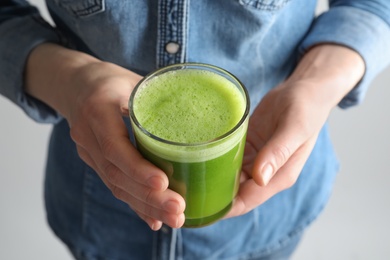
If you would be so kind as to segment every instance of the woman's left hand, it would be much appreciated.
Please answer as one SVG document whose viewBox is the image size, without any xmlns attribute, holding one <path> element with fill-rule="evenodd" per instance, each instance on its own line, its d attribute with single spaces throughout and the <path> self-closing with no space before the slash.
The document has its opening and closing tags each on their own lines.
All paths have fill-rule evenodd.
<svg viewBox="0 0 390 260">
<path fill-rule="evenodd" d="M 258 105 L 250 118 L 239 190 L 231 210 L 227 217 L 239 216 L 248 212 L 260 205 L 276 194 L 294 185 L 316 142 L 318 136 L 331 111 L 350 90 L 354 87 L 364 74 L 364 63 L 361 57 L 355 52 L 345 47 L 334 45 L 320 45 L 308 52 L 289 79 L 270 91 Z"/>
</svg>

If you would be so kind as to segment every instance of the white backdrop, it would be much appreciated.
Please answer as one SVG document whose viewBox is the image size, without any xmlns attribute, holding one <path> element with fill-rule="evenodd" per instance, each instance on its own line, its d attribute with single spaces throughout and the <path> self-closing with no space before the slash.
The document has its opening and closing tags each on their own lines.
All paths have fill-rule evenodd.
<svg viewBox="0 0 390 260">
<path fill-rule="evenodd" d="M 388 237 L 390 226 L 388 222 L 390 218 L 390 190 L 388 186 L 390 182 L 390 122 L 389 118 L 390 104 L 388 100 L 390 96 L 390 67 L 374 81 L 365 101 L 361 106 L 344 111 L 336 108 L 330 117 L 331 133 L 341 164 L 341 171 L 336 181 L 335 189 L 328 206 L 324 212 L 308 231 L 295 255 L 293 260 L 324 260 L 387 259 L 390 254 L 390 243 Z M 1 120 L 0 139 L 0 259 L 13 260 L 37 259 L 44 260 L 70 260 L 71 258 L 66 248 L 58 240 L 47 226 L 43 202 L 43 176 L 47 142 L 51 126 L 36 124 L 29 119 L 17 108 L 7 100 L 0 96 L 0 116 Z M 43 0 L 33 0 L 33 3 L 44 9 Z M 325 3 L 321 0 L 320 9 L 326 7 Z"/>
</svg>

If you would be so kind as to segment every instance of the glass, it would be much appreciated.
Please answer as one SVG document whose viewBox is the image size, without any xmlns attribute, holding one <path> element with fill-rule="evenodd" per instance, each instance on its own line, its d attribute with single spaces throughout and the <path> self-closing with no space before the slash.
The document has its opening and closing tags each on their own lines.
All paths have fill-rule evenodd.
<svg viewBox="0 0 390 260">
<path fill-rule="evenodd" d="M 137 148 L 143 156 L 166 173 L 169 179 L 169 188 L 182 195 L 186 202 L 184 227 L 201 227 L 212 223 L 222 218 L 231 208 L 233 200 L 237 193 L 238 189 L 249 114 L 249 100 L 247 91 L 241 82 L 234 76 L 225 70 L 208 64 L 190 63 L 185 63 L 164 67 L 148 75 L 138 83 L 131 95 L 129 102 L 130 117 Z"/>
</svg>

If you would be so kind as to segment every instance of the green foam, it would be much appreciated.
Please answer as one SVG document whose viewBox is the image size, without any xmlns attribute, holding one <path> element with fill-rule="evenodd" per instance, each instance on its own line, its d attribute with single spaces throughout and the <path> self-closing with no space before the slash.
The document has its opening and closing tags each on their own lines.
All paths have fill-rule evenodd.
<svg viewBox="0 0 390 260">
<path fill-rule="evenodd" d="M 241 119 L 245 110 L 245 102 L 242 95 L 232 82 L 217 74 L 208 71 L 198 70 L 177 70 L 158 76 L 147 82 L 143 88 L 138 90 L 137 96 L 135 98 L 133 109 L 138 121 L 148 132 L 165 140 L 182 143 L 196 143 L 205 142 L 216 138 L 226 133 L 234 127 Z"/>
</svg>

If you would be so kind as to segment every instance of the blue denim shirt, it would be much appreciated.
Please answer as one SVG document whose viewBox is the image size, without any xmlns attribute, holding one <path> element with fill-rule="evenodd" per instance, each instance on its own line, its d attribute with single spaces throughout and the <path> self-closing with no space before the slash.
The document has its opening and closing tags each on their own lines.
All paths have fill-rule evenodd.
<svg viewBox="0 0 390 260">
<path fill-rule="evenodd" d="M 38 44 L 49 41 L 89 53 L 103 60 L 115 63 L 143 75 L 157 68 L 170 64 L 184 62 L 199 62 L 217 65 L 235 74 L 245 85 L 249 91 L 253 110 L 265 94 L 288 76 L 307 49 L 319 43 L 333 43 L 347 46 L 359 52 L 366 64 L 366 71 L 363 79 L 340 103 L 340 107 L 348 107 L 361 102 L 371 80 L 390 62 L 390 0 L 330 0 L 330 9 L 318 17 L 314 15 L 316 4 L 315 0 L 143 0 L 121 1 L 105 0 L 47 0 L 49 10 L 55 23 L 55 28 L 44 22 L 35 8 L 28 5 L 25 1 L 3 0 L 0 5 L 0 92 L 19 106 L 34 120 L 54 124 L 50 144 L 46 175 L 45 196 L 48 219 L 53 230 L 70 248 L 79 259 L 254 259 L 262 257 L 282 258 L 281 250 L 298 238 L 307 225 L 316 218 L 325 205 L 330 193 L 338 167 L 326 126 L 321 131 L 316 145 L 295 185 L 291 188 L 280 193 L 246 215 L 222 221 L 200 229 L 171 229 L 164 226 L 161 231 L 154 232 L 124 203 L 115 199 L 94 172 L 79 159 L 75 146 L 70 138 L 68 124 L 51 108 L 23 92 L 23 71 L 28 54 Z"/>
</svg>

